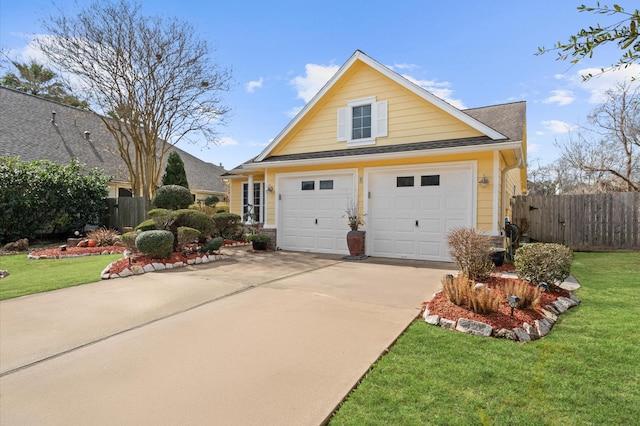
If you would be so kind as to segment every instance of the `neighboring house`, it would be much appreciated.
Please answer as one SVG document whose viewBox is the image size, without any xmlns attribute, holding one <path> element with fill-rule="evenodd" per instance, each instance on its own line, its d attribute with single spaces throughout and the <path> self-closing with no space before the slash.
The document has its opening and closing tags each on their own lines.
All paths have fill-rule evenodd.
<svg viewBox="0 0 640 426">
<path fill-rule="evenodd" d="M 457 109 L 357 50 L 327 84 L 258 156 L 229 172 L 231 212 L 245 215 L 252 211 L 265 230 L 275 236 L 277 247 L 288 250 L 348 254 L 346 235 L 349 230 L 345 211 L 350 202 L 357 201 L 365 222 L 361 229 L 366 231 L 365 254 L 372 256 L 432 260 L 449 260 L 446 234 L 453 226 L 475 227 L 497 237 L 502 233 L 505 217 L 510 215 L 510 197 L 526 191 L 526 148 L 525 103 L 521 102 L 464 110 Z"/>
<path fill-rule="evenodd" d="M 69 164 L 71 158 L 75 157 L 83 164 L 90 168 L 96 167 L 102 169 L 106 175 L 113 176 L 113 180 L 109 183 L 109 197 L 131 197 L 131 188 L 128 171 L 118 152 L 116 142 L 95 113 L 68 106 L 8 88 L 0 86 L 0 156 L 19 156 L 21 161 L 28 162 L 45 159 L 62 165 Z M 169 148 L 178 152 L 183 160 L 190 188 L 197 202 L 203 200 L 210 195 L 217 195 L 222 201 L 227 195 L 227 188 L 221 176 L 225 171 L 224 167 L 205 162 L 177 148 Z M 167 160 L 165 156 L 163 171 Z"/>
</svg>

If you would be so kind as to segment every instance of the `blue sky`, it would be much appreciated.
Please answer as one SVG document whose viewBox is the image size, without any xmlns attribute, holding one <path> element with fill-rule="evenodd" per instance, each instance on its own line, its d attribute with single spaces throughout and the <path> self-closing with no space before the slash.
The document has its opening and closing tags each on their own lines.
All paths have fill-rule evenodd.
<svg viewBox="0 0 640 426">
<path fill-rule="evenodd" d="M 199 36 L 216 46 L 216 62 L 233 70 L 233 87 L 223 98 L 232 109 L 227 125 L 219 128 L 220 144 L 216 146 L 179 145 L 185 150 L 206 161 L 232 168 L 258 154 L 279 132 L 345 61 L 358 49 L 459 108 L 469 108 L 525 100 L 527 104 L 527 124 L 530 162 L 548 163 L 558 157 L 554 142 L 585 123 L 586 116 L 602 100 L 602 93 L 616 82 L 639 74 L 640 65 L 610 73 L 584 84 L 580 76 L 588 69 L 607 67 L 616 61 L 619 52 L 614 47 L 598 50 L 592 59 L 574 66 L 555 60 L 554 53 L 534 57 L 538 46 L 550 46 L 588 25 L 611 22 L 610 17 L 577 12 L 576 7 L 583 1 L 557 0 L 520 1 L 516 0 L 402 1 L 243 1 L 188 1 L 142 0 L 143 14 L 173 16 L 193 24 Z M 15 60 L 40 59 L 29 45 L 32 36 L 43 33 L 39 21 L 55 9 L 50 0 L 0 0 L 0 47 Z M 74 10 L 74 1 L 59 0 L 55 2 L 65 10 Z M 619 1 L 624 8 L 632 9 L 632 1 Z M 77 0 L 81 5 L 89 2 Z"/>
</svg>

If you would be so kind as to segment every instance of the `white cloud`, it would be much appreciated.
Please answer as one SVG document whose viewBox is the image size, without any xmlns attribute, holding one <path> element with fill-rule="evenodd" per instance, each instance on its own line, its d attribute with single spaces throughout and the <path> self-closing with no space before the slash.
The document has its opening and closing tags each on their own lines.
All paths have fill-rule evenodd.
<svg viewBox="0 0 640 426">
<path fill-rule="evenodd" d="M 561 134 L 568 133 L 577 128 L 575 126 L 570 124 L 559 120 L 549 120 L 542 122 L 543 126 L 552 133 L 557 134 Z"/>
<path fill-rule="evenodd" d="M 587 68 L 579 70 L 572 80 L 578 82 L 584 88 L 590 92 L 590 103 L 598 104 L 604 102 L 606 91 L 615 87 L 617 83 L 630 82 L 633 77 L 637 79 L 635 84 L 639 84 L 640 70 L 640 64 L 630 64 L 627 68 L 613 69 L 609 68 L 606 72 L 602 73 L 600 68 Z M 582 81 L 582 75 L 593 74 L 592 78 L 585 82 Z"/>
<path fill-rule="evenodd" d="M 560 106 L 568 105 L 572 103 L 575 99 L 573 92 L 569 90 L 560 89 L 558 90 L 551 90 L 552 95 L 543 101 L 543 103 L 556 103 Z"/>
<path fill-rule="evenodd" d="M 543 136 L 545 133 L 542 131 L 537 131 L 536 130 L 535 135 L 539 136 Z"/>
<path fill-rule="evenodd" d="M 415 64 L 401 63 L 399 64 L 395 64 L 392 66 L 387 66 L 392 70 L 407 70 L 412 71 L 419 67 L 419 66 Z"/>
<path fill-rule="evenodd" d="M 218 146 L 234 146 L 239 145 L 238 141 L 230 137 L 222 137 L 218 142 Z"/>
<path fill-rule="evenodd" d="M 295 88 L 297 92 L 297 97 L 305 101 L 305 103 L 310 101 L 338 70 L 340 66 L 334 65 L 305 64 L 305 76 L 298 76 L 291 80 L 291 83 Z"/>
<path fill-rule="evenodd" d="M 433 80 L 419 80 L 407 75 L 401 75 L 406 79 L 428 91 L 439 98 L 442 99 L 458 109 L 465 109 L 466 107 L 462 100 L 453 98 L 454 91 L 450 88 L 450 82 L 440 82 Z"/>
<path fill-rule="evenodd" d="M 527 146 L 527 152 L 530 153 L 537 152 L 541 146 L 540 144 L 534 143 L 528 143 Z"/>
<path fill-rule="evenodd" d="M 263 77 L 261 77 L 257 80 L 249 81 L 246 85 L 246 92 L 249 93 L 254 93 L 255 89 L 263 87 L 262 86 L 264 81 Z"/>
</svg>

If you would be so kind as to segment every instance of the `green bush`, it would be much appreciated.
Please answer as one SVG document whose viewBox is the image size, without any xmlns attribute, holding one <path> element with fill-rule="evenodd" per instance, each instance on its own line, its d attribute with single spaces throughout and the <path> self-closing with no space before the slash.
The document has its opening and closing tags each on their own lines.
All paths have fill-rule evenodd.
<svg viewBox="0 0 640 426">
<path fill-rule="evenodd" d="M 121 240 L 127 249 L 131 250 L 135 250 L 136 248 L 136 239 L 138 235 L 138 233 L 134 232 L 127 232 L 121 236 Z"/>
<path fill-rule="evenodd" d="M 157 208 L 148 211 L 147 213 L 150 219 L 154 221 L 156 225 L 156 229 L 166 229 L 171 220 L 171 215 L 172 211 L 167 209 L 161 208 Z"/>
<path fill-rule="evenodd" d="M 214 195 L 211 195 L 205 198 L 204 204 L 209 207 L 213 207 L 220 201 L 218 197 Z"/>
<path fill-rule="evenodd" d="M 151 230 L 142 232 L 136 237 L 136 246 L 139 252 L 155 258 L 164 258 L 171 257 L 173 252 L 174 236 L 170 231 L 162 230 Z"/>
<path fill-rule="evenodd" d="M 230 213 L 217 213 L 212 217 L 217 229 L 216 232 L 217 236 L 220 236 L 226 239 L 231 239 L 235 237 L 241 233 L 242 229 L 241 220 L 241 216 L 236 214 Z"/>
<path fill-rule="evenodd" d="M 152 202 L 157 208 L 173 210 L 188 208 L 193 202 L 193 197 L 189 189 L 178 185 L 166 185 L 157 189 L 155 196 Z"/>
<path fill-rule="evenodd" d="M 481 280 L 487 278 L 490 274 L 494 266 L 491 257 L 492 250 L 490 237 L 480 231 L 473 228 L 461 227 L 455 227 L 450 230 L 447 235 L 447 240 L 449 247 L 449 254 L 453 258 L 462 274 L 472 280 Z"/>
<path fill-rule="evenodd" d="M 266 234 L 255 233 L 253 234 L 248 234 L 246 237 L 246 241 L 249 242 L 257 242 L 262 243 L 267 242 L 270 240 L 270 236 Z"/>
<path fill-rule="evenodd" d="M 156 223 L 153 219 L 149 219 L 142 222 L 136 226 L 134 230 L 137 232 L 141 232 L 153 230 L 157 229 Z"/>
<path fill-rule="evenodd" d="M 206 253 L 217 252 L 222 246 L 224 241 L 222 237 L 216 237 L 211 239 L 204 244 L 203 249 Z"/>
<path fill-rule="evenodd" d="M 187 243 L 191 242 L 197 238 L 201 233 L 199 230 L 185 226 L 177 227 L 177 240 L 179 245 L 182 246 Z"/>
<path fill-rule="evenodd" d="M 549 243 L 533 243 L 523 245 L 516 251 L 514 259 L 514 265 L 516 269 L 516 273 L 519 277 L 537 285 L 541 282 L 552 283 L 558 283 L 564 281 L 570 274 L 570 269 L 573 258 L 573 253 L 571 249 L 561 244 Z"/>
<path fill-rule="evenodd" d="M 170 230 L 176 229 L 176 232 L 179 227 L 189 227 L 198 230 L 204 237 L 208 237 L 212 235 L 215 229 L 215 223 L 212 218 L 201 211 L 190 209 L 182 209 L 171 212 L 171 223 Z"/>
<path fill-rule="evenodd" d="M 111 179 L 96 169 L 88 170 L 74 158 L 68 165 L 61 165 L 45 160 L 30 162 L 21 162 L 18 157 L 0 157 L 0 222 L 0 243 L 12 241 L 25 237 L 35 237 L 40 233 L 64 233 L 83 228 L 87 224 L 98 224 L 101 215 L 106 211 L 107 183 Z"/>
</svg>

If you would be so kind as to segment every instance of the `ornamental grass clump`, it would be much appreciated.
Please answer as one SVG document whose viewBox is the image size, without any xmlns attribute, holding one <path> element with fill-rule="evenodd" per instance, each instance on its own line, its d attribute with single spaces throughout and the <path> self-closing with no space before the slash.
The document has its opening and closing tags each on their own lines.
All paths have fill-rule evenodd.
<svg viewBox="0 0 640 426">
<path fill-rule="evenodd" d="M 480 314 L 484 314 L 497 312 L 502 298 L 499 292 L 493 291 L 483 284 L 477 284 L 472 280 L 465 276 L 459 275 L 460 276 L 446 275 L 442 280 L 443 289 L 449 300 L 457 306 L 465 307 L 474 312 Z"/>
<path fill-rule="evenodd" d="M 95 241 L 96 245 L 101 247 L 117 245 L 121 243 L 121 237 L 118 231 L 112 229 L 108 229 L 105 227 L 101 227 L 87 233 L 87 238 Z"/>
<path fill-rule="evenodd" d="M 541 298 L 541 291 L 540 287 L 529 284 L 523 281 L 515 280 L 510 280 L 504 284 L 503 289 L 504 293 L 508 296 L 513 295 L 517 296 L 519 299 L 517 308 L 521 309 L 535 309 L 539 306 Z"/>
<path fill-rule="evenodd" d="M 492 271 L 494 266 L 491 257 L 492 250 L 490 237 L 484 233 L 473 228 L 461 227 L 455 227 L 450 230 L 447 235 L 447 240 L 449 248 L 449 253 L 456 263 L 461 274 L 472 280 L 479 280 L 486 279 Z"/>
<path fill-rule="evenodd" d="M 469 281 L 466 277 L 462 276 L 455 276 L 448 274 L 443 277 L 441 282 L 445 293 L 451 302 L 458 306 L 462 306 L 466 302 L 469 289 Z"/>
<path fill-rule="evenodd" d="M 571 249 L 563 245 L 554 243 L 533 243 L 521 246 L 516 252 L 514 259 L 514 264 L 518 277 L 526 280 L 536 285 L 542 282 L 553 284 L 563 282 L 570 274 L 570 269 L 573 258 L 573 253 Z"/>
</svg>

